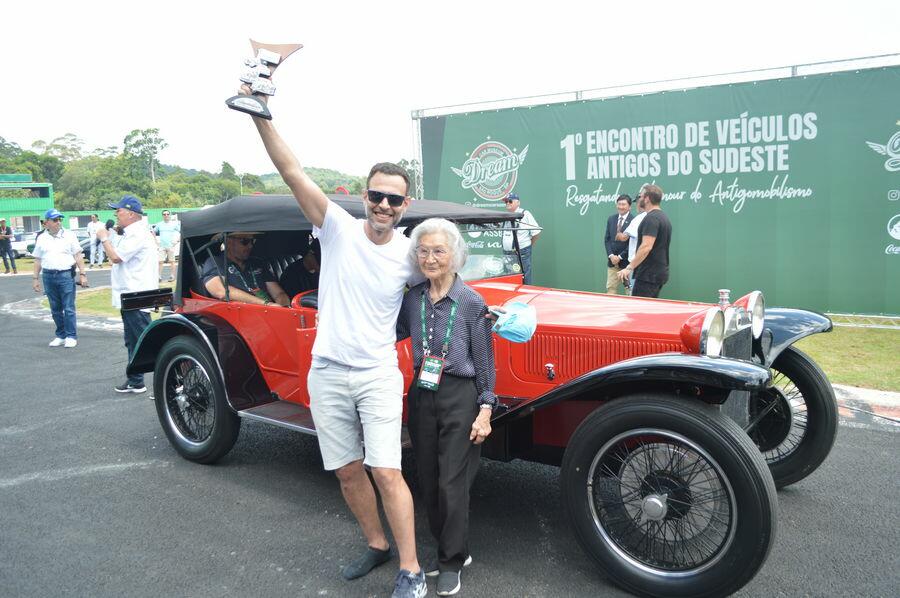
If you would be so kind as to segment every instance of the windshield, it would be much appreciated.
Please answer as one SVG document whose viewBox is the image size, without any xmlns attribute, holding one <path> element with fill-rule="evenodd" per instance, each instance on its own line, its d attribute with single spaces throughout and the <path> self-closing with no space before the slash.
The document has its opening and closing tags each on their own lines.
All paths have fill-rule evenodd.
<svg viewBox="0 0 900 598">
<path fill-rule="evenodd" d="M 464 280 L 474 280 L 522 273 L 517 254 L 504 254 L 502 243 L 502 231 L 499 224 L 474 224 L 470 225 L 462 224 L 459 229 L 468 247 L 469 255 L 466 263 L 459 273 Z"/>
</svg>

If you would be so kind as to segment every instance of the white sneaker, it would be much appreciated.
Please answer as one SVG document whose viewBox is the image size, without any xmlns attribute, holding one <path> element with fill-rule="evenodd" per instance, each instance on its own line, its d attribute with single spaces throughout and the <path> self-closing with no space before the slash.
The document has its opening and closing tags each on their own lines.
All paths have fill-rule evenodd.
<svg viewBox="0 0 900 598">
<path fill-rule="evenodd" d="M 66 338 L 64 342 L 64 347 L 67 348 L 73 348 L 77 346 L 77 339 L 73 338 Z"/>
<path fill-rule="evenodd" d="M 49 347 L 59 347 L 64 345 L 66 339 L 60 338 L 56 337 L 58 338 L 55 338 L 49 343 Z"/>
</svg>

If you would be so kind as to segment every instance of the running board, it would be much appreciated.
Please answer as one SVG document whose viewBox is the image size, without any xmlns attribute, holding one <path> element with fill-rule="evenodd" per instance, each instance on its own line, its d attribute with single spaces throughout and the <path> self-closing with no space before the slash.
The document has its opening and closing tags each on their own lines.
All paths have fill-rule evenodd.
<svg viewBox="0 0 900 598">
<path fill-rule="evenodd" d="M 286 428 L 306 434 L 317 435 L 310 410 L 302 405 L 281 400 L 237 412 L 240 417 Z"/>
<path fill-rule="evenodd" d="M 317 433 L 310 410 L 304 406 L 291 402 L 278 400 L 270 403 L 237 412 L 240 417 L 282 427 L 306 434 L 317 435 Z M 401 433 L 401 444 L 404 449 L 412 446 L 407 429 L 404 424 Z"/>
</svg>

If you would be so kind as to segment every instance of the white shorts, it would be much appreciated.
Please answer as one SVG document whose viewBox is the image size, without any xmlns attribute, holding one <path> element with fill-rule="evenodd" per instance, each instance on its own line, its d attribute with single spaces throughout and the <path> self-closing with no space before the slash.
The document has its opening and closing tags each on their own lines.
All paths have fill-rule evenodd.
<svg viewBox="0 0 900 598">
<path fill-rule="evenodd" d="M 175 263 L 175 251 L 174 247 L 165 248 L 160 246 L 158 250 L 159 256 L 159 262 L 166 262 Z"/>
<path fill-rule="evenodd" d="M 325 470 L 335 470 L 350 463 L 364 458 L 364 465 L 371 467 L 401 469 L 401 441 L 403 377 L 397 365 L 368 368 L 354 368 L 314 356 L 308 376 L 308 387 L 310 395 L 310 405 Z"/>
</svg>

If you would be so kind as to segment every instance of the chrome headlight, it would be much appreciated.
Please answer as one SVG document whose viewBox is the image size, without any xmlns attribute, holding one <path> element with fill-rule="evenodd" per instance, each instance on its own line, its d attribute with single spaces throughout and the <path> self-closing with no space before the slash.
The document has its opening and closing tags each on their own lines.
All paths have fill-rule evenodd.
<svg viewBox="0 0 900 598">
<path fill-rule="evenodd" d="M 753 291 L 734 302 L 734 305 L 743 307 L 750 314 L 751 320 L 751 330 L 754 339 L 760 339 L 765 325 L 765 300 L 761 291 Z"/>
<path fill-rule="evenodd" d="M 711 308 L 706 312 L 700 334 L 700 353 L 711 356 L 720 356 L 725 336 L 725 320 L 723 312 L 718 308 Z"/>
</svg>

